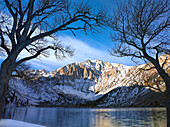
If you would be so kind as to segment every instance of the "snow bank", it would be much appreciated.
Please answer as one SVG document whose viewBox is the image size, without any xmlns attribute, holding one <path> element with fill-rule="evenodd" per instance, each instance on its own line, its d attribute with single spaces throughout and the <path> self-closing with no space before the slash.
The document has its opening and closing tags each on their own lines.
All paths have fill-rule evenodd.
<svg viewBox="0 0 170 127">
<path fill-rule="evenodd" d="M 45 127 L 45 126 L 34 124 L 23 122 L 9 119 L 2 119 L 0 122 L 0 127 Z"/>
</svg>

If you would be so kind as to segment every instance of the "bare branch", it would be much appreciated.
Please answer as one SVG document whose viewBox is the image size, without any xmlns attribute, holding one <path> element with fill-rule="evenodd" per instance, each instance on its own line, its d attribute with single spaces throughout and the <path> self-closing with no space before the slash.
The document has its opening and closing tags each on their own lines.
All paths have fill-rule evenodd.
<svg viewBox="0 0 170 127">
<path fill-rule="evenodd" d="M 147 71 L 151 71 L 149 70 L 155 69 L 155 67 L 151 67 L 147 69 L 146 68 L 144 69 L 145 68 L 140 68 L 140 70 Z"/>
<path fill-rule="evenodd" d="M 20 60 L 16 63 L 16 66 L 20 65 L 22 63 L 32 59 L 37 58 L 40 54 L 41 56 L 42 52 L 47 51 L 45 50 L 51 49 L 55 51 L 55 53 L 56 57 L 60 57 L 58 55 L 59 52 L 61 52 L 64 58 L 66 56 L 64 54 L 66 53 L 71 56 L 73 55 L 74 50 L 70 49 L 70 47 L 63 48 L 62 45 L 58 44 L 59 45 L 49 46 L 48 46 L 37 51 L 36 52 L 34 55 L 27 57 L 24 58 Z"/>
<path fill-rule="evenodd" d="M 168 54 L 169 56 L 170 51 L 169 32 L 170 24 L 169 15 L 170 11 L 169 0 L 128 0 L 124 5 L 120 4 L 115 10 L 114 8 L 113 16 L 111 21 L 108 21 L 108 26 L 110 26 L 113 30 L 112 40 L 116 43 L 115 44 L 111 51 L 111 55 L 120 57 L 127 56 L 131 56 L 132 60 L 134 60 L 134 58 L 138 58 L 143 60 L 147 60 L 152 63 L 152 64 L 151 68 L 147 69 L 143 69 L 148 71 L 146 72 L 151 72 L 151 71 L 154 67 L 155 69 L 158 73 L 162 79 L 161 80 L 165 82 L 167 93 L 166 93 L 168 97 L 167 99 L 169 103 L 170 97 L 170 91 L 168 91 L 170 88 L 170 77 L 166 68 L 163 68 L 166 63 L 166 58 L 164 62 L 161 67 L 160 55 L 164 54 Z M 158 76 L 152 75 L 154 80 L 152 84 L 153 85 L 148 84 L 149 87 L 161 91 L 159 87 L 160 81 L 157 80 Z M 168 102 L 168 107 L 169 109 L 170 105 Z M 155 84 L 157 88 L 154 86 Z"/>
<path fill-rule="evenodd" d="M 162 67 L 163 69 L 168 59 L 168 57 L 167 55 L 162 65 Z"/>
<path fill-rule="evenodd" d="M 15 16 L 15 14 L 13 10 L 12 11 L 12 6 L 9 2 L 8 0 L 4 0 L 9 11 L 14 18 Z"/>
<path fill-rule="evenodd" d="M 168 14 L 170 10 L 169 6 L 168 5 L 168 0 L 162 1 L 164 0 L 143 0 L 145 1 L 139 0 L 133 1 L 131 0 L 127 0 L 129 1 L 125 4 L 120 4 L 117 9 L 114 9 L 112 21 L 108 21 L 108 26 L 109 26 L 116 32 L 112 36 L 113 41 L 120 45 L 124 44 L 122 45 L 126 46 L 122 48 L 122 46 L 118 46 L 114 48 L 114 55 L 115 53 L 122 54 L 117 56 L 130 56 L 134 57 L 141 58 L 143 59 L 144 57 L 149 60 L 154 61 L 152 56 L 154 54 L 153 49 L 157 52 L 155 54 L 157 62 L 159 62 L 158 60 L 159 54 L 165 53 L 167 50 L 166 51 L 164 47 L 166 47 L 168 48 L 169 43 L 160 43 L 160 45 L 164 45 L 165 46 L 163 47 L 161 46 L 155 46 L 158 45 L 153 43 L 155 38 L 166 38 L 160 34 L 164 34 L 168 36 L 166 31 L 168 31 L 170 23 Z M 142 58 L 137 55 L 132 55 L 135 53 L 141 54 Z M 153 52 L 151 56 L 150 52 Z M 125 47 L 128 46 L 130 47 Z"/>
<path fill-rule="evenodd" d="M 166 23 L 161 23 L 154 31 L 151 36 L 145 44 L 146 46 L 149 42 L 150 44 L 151 39 L 152 40 L 164 30 L 164 29 L 169 27 L 170 25 L 169 16 L 168 19 L 164 22 Z"/>
<path fill-rule="evenodd" d="M 9 49 L 5 44 L 5 39 L 4 38 L 2 29 L 0 27 L 0 32 L 1 44 L 0 46 L 5 50 L 8 55 L 10 54 L 10 50 Z"/>
</svg>

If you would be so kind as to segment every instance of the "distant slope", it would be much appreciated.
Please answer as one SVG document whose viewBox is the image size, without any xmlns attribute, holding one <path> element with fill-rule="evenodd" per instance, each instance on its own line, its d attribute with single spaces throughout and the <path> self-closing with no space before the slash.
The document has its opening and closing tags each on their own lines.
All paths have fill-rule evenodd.
<svg viewBox="0 0 170 127">
<path fill-rule="evenodd" d="M 31 70 L 24 73 L 29 74 L 35 75 L 34 80 L 29 81 L 17 79 L 11 79 L 9 89 L 10 91 L 7 97 L 7 103 L 10 105 L 24 106 L 26 105 L 49 106 L 88 106 L 111 107 L 134 106 L 164 106 L 164 93 L 166 89 L 164 83 L 160 77 L 155 69 L 148 69 L 152 67 L 151 63 L 141 65 L 132 67 L 120 64 L 104 62 L 100 60 L 88 60 L 81 63 L 75 63 L 69 64 L 61 68 L 51 72 L 47 72 L 44 70 Z M 165 70 L 170 74 L 170 59 L 169 55 L 163 55 L 159 58 L 162 65 L 166 58 L 168 58 L 164 66 Z"/>
</svg>

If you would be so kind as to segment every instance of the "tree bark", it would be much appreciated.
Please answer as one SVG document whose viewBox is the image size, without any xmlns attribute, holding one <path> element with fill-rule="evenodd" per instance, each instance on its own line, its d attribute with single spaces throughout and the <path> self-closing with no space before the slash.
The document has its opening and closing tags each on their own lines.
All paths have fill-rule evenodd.
<svg viewBox="0 0 170 127">
<path fill-rule="evenodd" d="M 0 119 L 1 119 L 3 111 L 4 106 L 7 93 L 8 90 L 9 76 L 7 72 L 7 67 L 3 65 L 5 64 L 2 63 L 0 73 Z"/>
<path fill-rule="evenodd" d="M 167 84 L 166 85 L 166 89 L 167 95 L 166 93 L 167 97 L 167 103 L 166 101 L 167 105 L 166 103 L 167 108 L 166 106 L 167 110 L 167 127 L 170 127 L 170 77 L 169 80 Z"/>
<path fill-rule="evenodd" d="M 170 77 L 160 65 L 158 61 L 154 60 L 148 59 L 155 67 L 158 72 L 162 78 L 165 83 L 166 87 L 166 92 L 165 96 L 166 95 L 165 97 L 166 101 L 165 99 L 166 103 L 167 115 L 167 127 L 170 127 Z"/>
<path fill-rule="evenodd" d="M 16 67 L 16 62 L 15 62 L 18 55 L 20 51 L 21 50 L 17 50 L 17 49 L 12 52 L 12 50 L 10 54 L 1 64 L 0 71 L 0 121 L 1 119 L 5 103 L 6 97 L 8 90 L 9 81 L 13 71 Z"/>
<path fill-rule="evenodd" d="M 166 73 L 165 72 L 162 68 L 161 68 L 164 72 L 164 74 L 160 69 L 160 72 L 158 71 L 164 81 L 166 85 L 166 95 L 165 97 L 166 101 L 165 99 L 166 103 L 167 115 L 167 127 L 170 127 L 170 76 Z"/>
</svg>

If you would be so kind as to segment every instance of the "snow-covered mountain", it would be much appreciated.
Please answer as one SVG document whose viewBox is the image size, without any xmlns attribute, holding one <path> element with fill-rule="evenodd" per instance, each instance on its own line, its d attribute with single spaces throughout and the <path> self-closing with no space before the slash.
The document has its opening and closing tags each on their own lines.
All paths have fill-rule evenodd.
<svg viewBox="0 0 170 127">
<path fill-rule="evenodd" d="M 7 97 L 7 102 L 9 105 L 13 104 L 19 106 L 33 105 L 40 106 L 87 106 L 110 107 L 133 106 L 164 106 L 164 100 L 165 84 L 157 73 L 155 69 L 148 69 L 152 67 L 151 63 L 135 66 L 126 66 L 121 64 L 111 63 L 106 62 L 99 60 L 88 60 L 81 63 L 75 63 L 69 64 L 61 68 L 51 72 L 48 72 L 44 70 L 30 70 L 24 73 L 30 75 L 35 75 L 33 79 L 29 81 L 25 80 L 16 79 L 11 79 L 10 82 L 9 93 Z M 170 68 L 168 67 L 170 64 L 170 58 L 167 54 L 160 57 L 160 62 L 162 63 L 166 60 L 164 67 L 166 71 L 170 74 Z"/>
</svg>

